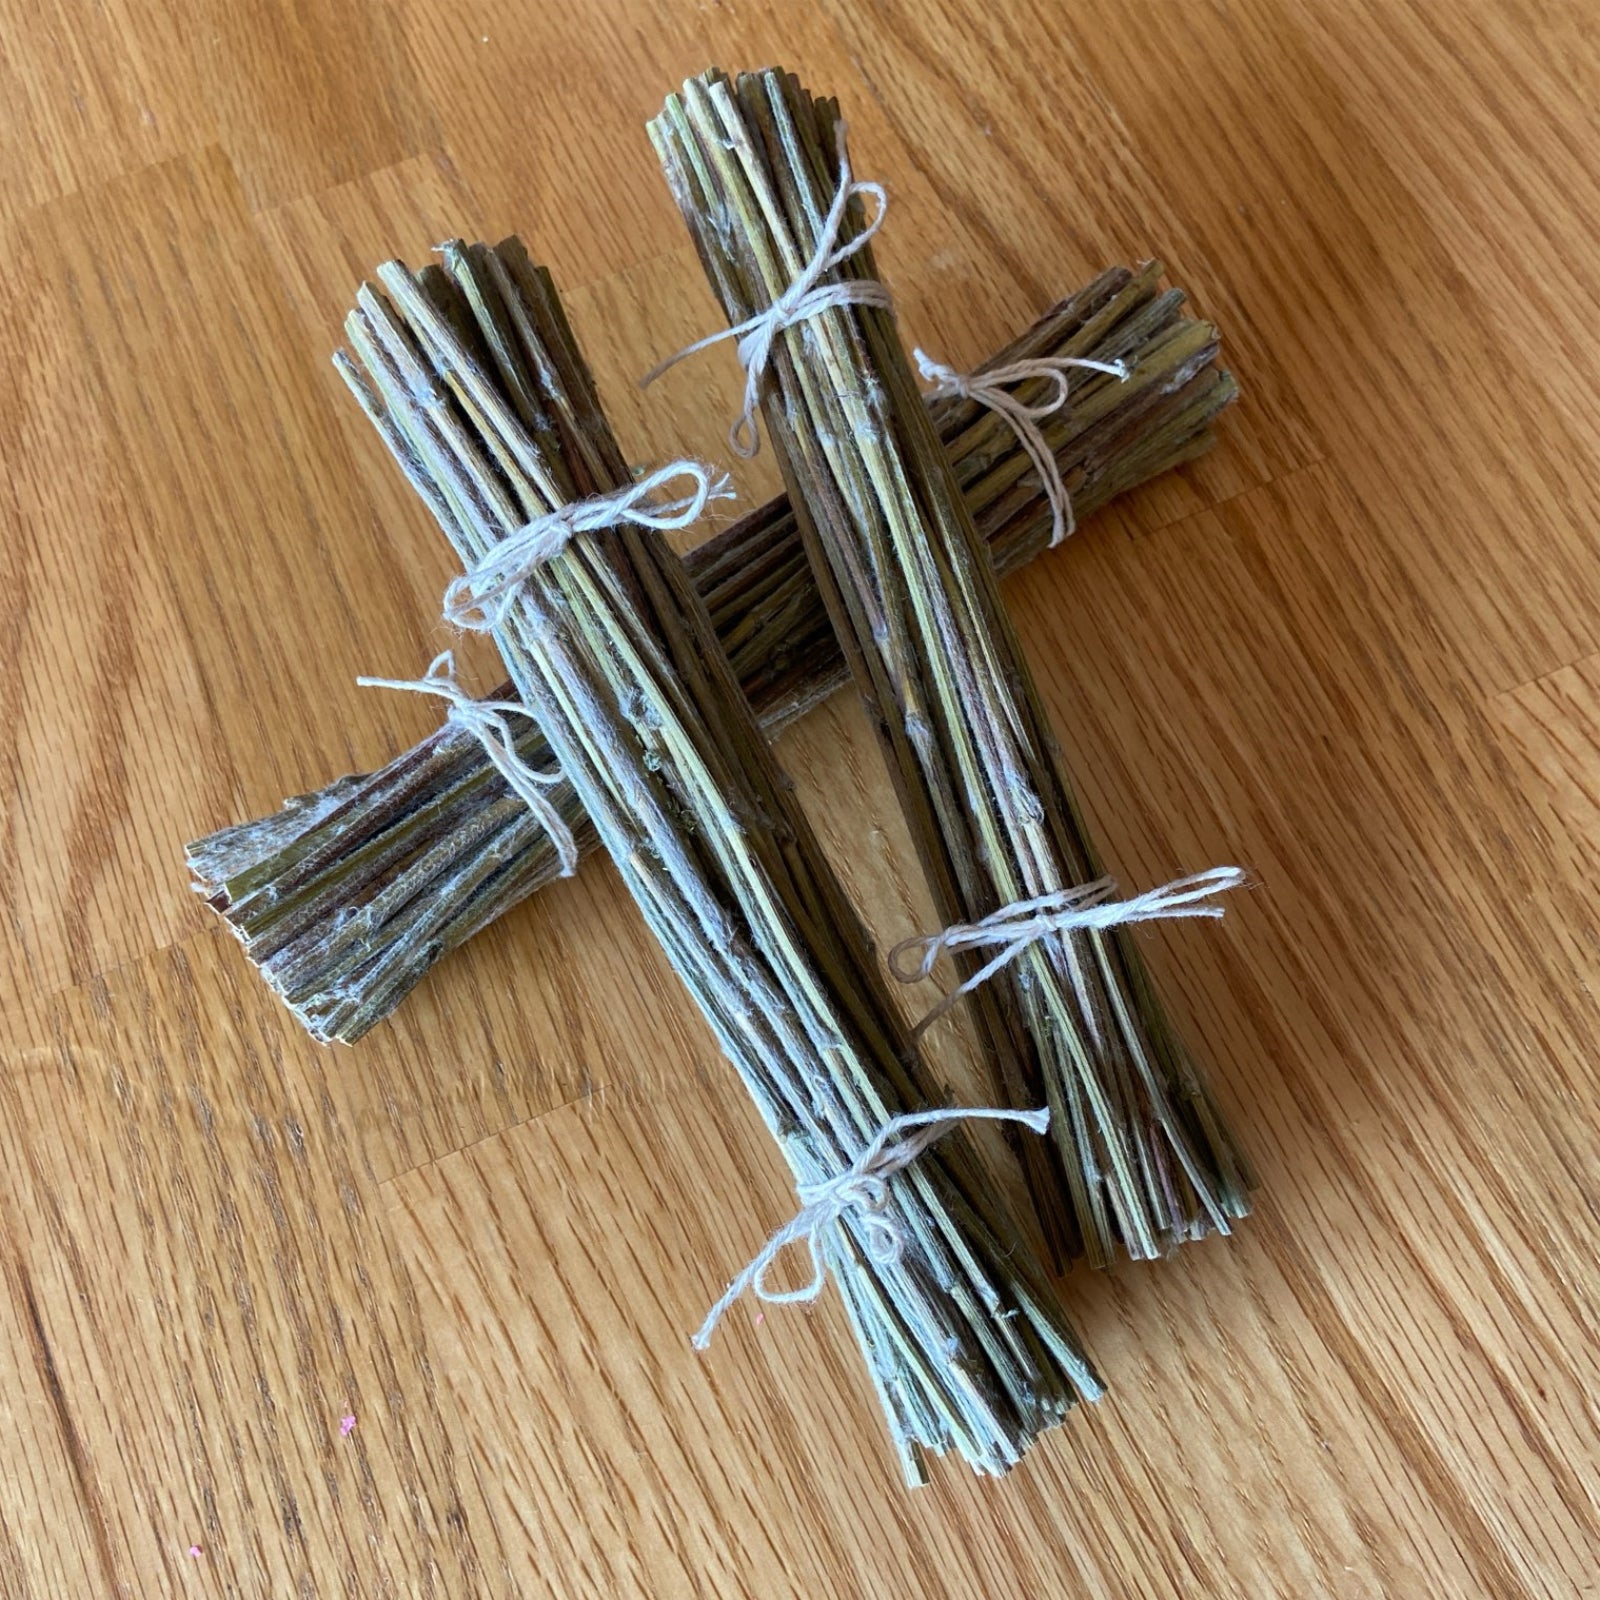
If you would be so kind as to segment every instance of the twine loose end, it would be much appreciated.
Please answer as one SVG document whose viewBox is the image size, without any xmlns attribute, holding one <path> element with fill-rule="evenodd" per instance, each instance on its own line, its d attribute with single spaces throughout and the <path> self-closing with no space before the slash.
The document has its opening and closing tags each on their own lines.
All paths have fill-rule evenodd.
<svg viewBox="0 0 1600 1600">
<path fill-rule="evenodd" d="M 1087 358 L 1057 357 L 1021 360 L 965 375 L 935 360 L 918 347 L 913 353 L 922 379 L 930 385 L 930 397 L 968 399 L 998 414 L 1012 429 L 1039 476 L 1052 516 L 1051 548 L 1059 544 L 1076 530 L 1075 514 L 1058 463 L 1038 424 L 1042 419 L 1062 409 L 1069 397 L 1069 372 L 1074 369 L 1101 372 L 1125 382 L 1132 372 L 1127 360 L 1108 362 Z M 1052 380 L 1055 397 L 1029 405 L 1023 403 L 1004 386 L 1038 378 Z"/>
<path fill-rule="evenodd" d="M 575 535 L 628 524 L 664 531 L 687 527 L 699 519 L 710 501 L 735 498 L 730 477 L 688 458 L 669 463 L 622 489 L 566 504 L 531 520 L 494 545 L 471 571 L 454 579 L 444 592 L 444 620 L 469 631 L 486 632 L 504 624 L 525 582 L 540 565 L 562 553 Z M 689 479 L 694 486 L 689 493 L 663 500 L 651 498 L 676 479 Z"/>
<path fill-rule="evenodd" d="M 936 934 L 911 936 L 892 947 L 887 956 L 888 969 L 899 982 L 912 983 L 929 978 L 940 955 L 946 951 L 996 949 L 988 963 L 958 986 L 917 1024 L 912 1036 L 919 1037 L 958 1002 L 1043 938 L 1081 931 L 1101 930 L 1151 920 L 1223 917 L 1224 908 L 1207 903 L 1214 896 L 1243 886 L 1248 881 L 1244 869 L 1234 866 L 1219 866 L 1185 877 L 1126 900 L 1115 901 L 1116 881 L 1106 876 L 1077 887 L 1006 905 L 975 923 L 950 925 Z"/>
<path fill-rule="evenodd" d="M 1015 1121 L 1042 1135 L 1049 1128 L 1050 1110 L 1045 1107 L 1021 1111 L 1002 1108 L 954 1108 L 902 1114 L 889 1119 L 845 1171 L 830 1179 L 797 1189 L 802 1205 L 796 1216 L 774 1233 L 713 1306 L 691 1341 L 696 1351 L 706 1351 L 721 1317 L 748 1289 L 769 1305 L 815 1301 L 826 1283 L 825 1231 L 853 1211 L 860 1217 L 868 1253 L 883 1266 L 898 1262 L 906 1244 L 902 1223 L 889 1212 L 889 1178 L 904 1169 L 963 1120 Z M 804 1242 L 813 1267 L 810 1281 L 795 1290 L 768 1289 L 765 1276 L 788 1245 Z"/>
<path fill-rule="evenodd" d="M 446 650 L 435 657 L 423 679 L 410 681 L 358 676 L 357 685 L 432 695 L 448 702 L 447 722 L 477 739 L 514 794 L 524 801 L 546 831 L 556 851 L 563 877 L 576 872 L 579 856 L 576 838 L 556 807 L 543 791 L 564 782 L 560 769 L 542 773 L 521 759 L 507 718 L 513 715 L 532 716 L 520 702 L 477 700 L 464 691 L 455 677 L 453 651 Z"/>
<path fill-rule="evenodd" d="M 732 337 L 746 376 L 742 410 L 728 432 L 730 448 L 739 459 L 752 459 L 758 454 L 760 441 L 756 421 L 766 371 L 778 334 L 826 310 L 852 305 L 892 310 L 893 302 L 885 285 L 874 279 L 846 279 L 823 285 L 822 278 L 865 247 L 881 227 L 887 211 L 887 191 L 881 183 L 854 179 L 847 151 L 845 122 L 840 120 L 836 129 L 840 180 L 810 259 L 795 280 L 764 310 L 739 323 L 695 341 L 656 365 L 639 381 L 643 389 L 687 357 Z M 877 202 L 875 211 L 855 237 L 840 247 L 837 242 L 851 199 L 869 195 Z"/>
</svg>

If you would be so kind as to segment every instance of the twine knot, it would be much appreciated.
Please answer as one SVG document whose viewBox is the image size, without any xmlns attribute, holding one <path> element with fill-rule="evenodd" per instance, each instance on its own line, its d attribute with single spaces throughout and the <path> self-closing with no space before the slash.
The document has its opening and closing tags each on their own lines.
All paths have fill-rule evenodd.
<svg viewBox="0 0 1600 1600">
<path fill-rule="evenodd" d="M 854 304 L 892 309 L 892 299 L 884 284 L 874 279 L 849 279 L 822 285 L 821 279 L 867 245 L 882 225 L 887 210 L 887 193 L 880 183 L 854 180 L 846 146 L 846 126 L 841 120 L 836 127 L 840 180 L 812 254 L 799 276 L 766 309 L 737 324 L 696 341 L 665 360 L 645 375 L 639 386 L 646 387 L 686 357 L 729 338 L 737 338 L 736 352 L 746 374 L 743 408 L 729 432 L 730 448 L 742 459 L 752 459 L 760 449 L 755 414 L 760 402 L 763 380 L 778 333 L 828 309 Z M 870 194 L 877 202 L 875 213 L 854 238 L 842 246 L 836 244 L 851 198 Z"/>
<path fill-rule="evenodd" d="M 543 773 L 525 763 L 518 753 L 507 717 L 511 715 L 532 716 L 519 702 L 476 700 L 462 689 L 455 676 L 453 652 L 447 650 L 436 656 L 422 680 L 403 680 L 357 677 L 357 685 L 433 695 L 449 702 L 446 721 L 476 738 L 513 793 L 525 802 L 546 831 L 556 851 L 563 877 L 574 874 L 580 856 L 574 835 L 544 791 L 564 781 L 560 769 Z"/>
<path fill-rule="evenodd" d="M 444 595 L 444 618 L 455 626 L 474 631 L 488 631 L 504 623 L 524 582 L 542 564 L 562 552 L 577 533 L 608 529 L 624 523 L 666 531 L 687 527 L 700 517 L 709 501 L 734 497 L 729 478 L 696 461 L 680 458 L 622 489 L 570 503 L 536 517 L 493 546 L 471 571 L 451 581 Z M 680 477 L 694 481 L 691 493 L 664 501 L 651 499 L 657 491 Z"/>
<path fill-rule="evenodd" d="M 908 984 L 929 977 L 941 952 L 999 947 L 992 959 L 939 1003 L 913 1030 L 917 1038 L 966 994 L 980 986 L 1033 945 L 1046 937 L 1078 931 L 1100 930 L 1151 920 L 1223 917 L 1223 908 L 1206 903 L 1215 895 L 1243 886 L 1248 878 L 1241 867 L 1221 866 L 1182 878 L 1129 899 L 1115 901 L 1116 881 L 1106 876 L 1085 885 L 1010 904 L 971 924 L 954 924 L 935 934 L 915 936 L 897 943 L 888 954 L 888 968 L 897 979 Z"/>
<path fill-rule="evenodd" d="M 904 1226 L 889 1210 L 889 1180 L 964 1120 L 1004 1120 L 1018 1122 L 1041 1134 L 1048 1130 L 1049 1109 L 1022 1111 L 993 1108 L 954 1108 L 896 1115 L 888 1120 L 846 1170 L 831 1178 L 797 1187 L 802 1209 L 772 1236 L 711 1309 L 692 1341 L 696 1349 L 705 1351 L 723 1314 L 748 1290 L 768 1304 L 811 1302 L 818 1298 L 826 1284 L 825 1233 L 853 1212 L 860 1219 L 865 1249 L 879 1265 L 894 1265 L 906 1247 Z M 768 1288 L 765 1277 L 786 1247 L 804 1241 L 812 1263 L 812 1278 L 799 1288 L 785 1291 Z"/>
<path fill-rule="evenodd" d="M 967 399 L 995 412 L 1010 426 L 1035 467 L 1052 513 L 1051 548 L 1076 531 L 1075 516 L 1060 470 L 1038 423 L 1067 404 L 1069 389 L 1068 371 L 1078 369 L 1100 372 L 1126 381 L 1132 370 L 1126 361 L 1105 362 L 1087 358 L 1055 357 L 1022 360 L 966 374 L 933 360 L 919 348 L 913 352 L 923 380 L 931 385 L 930 397 Z M 1035 378 L 1051 379 L 1055 395 L 1028 406 L 1003 386 Z"/>
</svg>

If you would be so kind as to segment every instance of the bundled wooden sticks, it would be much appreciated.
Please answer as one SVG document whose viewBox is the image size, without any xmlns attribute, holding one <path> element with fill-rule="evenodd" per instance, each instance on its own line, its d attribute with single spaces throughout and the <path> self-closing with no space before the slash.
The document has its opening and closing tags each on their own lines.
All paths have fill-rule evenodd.
<svg viewBox="0 0 1600 1600">
<path fill-rule="evenodd" d="M 859 190 L 849 171 L 838 108 L 808 95 L 792 77 L 771 70 L 730 80 L 718 71 L 688 82 L 650 128 L 657 152 L 745 360 L 837 638 L 879 732 L 940 908 L 948 923 L 974 926 L 1015 905 L 1068 903 L 1103 873 L 1057 764 L 1055 740 L 1000 598 L 992 567 L 919 394 L 876 272 Z M 1025 1142 L 1034 1197 L 1057 1250 L 1106 1265 L 1119 1242 L 1130 1256 L 1147 1259 L 1229 1223 L 1247 1210 L 1247 1172 L 1188 1054 L 1168 1024 L 1125 927 L 1079 926 L 1028 941 L 970 998 L 1000 1086 L 1013 1105 L 1050 1104 L 1053 1143 Z M 970 949 L 956 964 L 970 978 L 983 963 Z"/>
<path fill-rule="evenodd" d="M 980 1472 L 1001 1472 L 1098 1382 L 1032 1268 L 979 1203 L 959 1134 L 939 1144 L 916 1061 L 856 919 L 784 780 L 695 583 L 654 529 L 704 506 L 708 480 L 693 463 L 671 469 L 700 483 L 696 494 L 667 507 L 630 479 L 548 279 L 512 240 L 494 249 L 447 245 L 442 270 L 385 265 L 349 320 L 342 371 L 468 569 L 446 611 L 465 623 L 491 628 L 523 702 L 655 935 L 707 1016 L 793 1170 L 802 1201 L 799 1220 L 779 1238 L 804 1243 L 843 1297 L 909 1480 L 921 1479 L 921 1451 L 959 1450 Z"/>
<path fill-rule="evenodd" d="M 229 923 L 269 983 L 316 1039 L 351 1043 L 391 1012 L 438 959 L 559 874 L 559 862 L 547 831 L 510 789 L 470 732 L 451 722 L 375 774 L 341 779 L 267 817 L 220 831 L 187 847 L 196 887 Z M 1054 308 L 985 366 L 1064 357 L 1130 364 L 1126 383 L 1086 378 L 1040 428 L 1079 516 L 1210 447 L 1212 420 L 1237 394 L 1232 378 L 1216 366 L 1217 330 L 1183 314 L 1181 292 L 1157 288 L 1161 270 L 1153 262 L 1138 270 L 1112 269 Z M 786 499 L 779 497 L 690 552 L 687 565 L 745 690 L 770 734 L 840 687 L 848 674 Z M 1040 479 L 1004 420 L 972 402 L 943 400 L 929 409 L 977 527 L 1001 576 L 1015 570 L 1046 547 L 1051 519 Z M 592 848 L 594 834 L 569 786 L 548 793 L 582 849 Z M 519 756 L 535 769 L 548 761 L 537 725 L 525 720 L 513 726 Z"/>
</svg>

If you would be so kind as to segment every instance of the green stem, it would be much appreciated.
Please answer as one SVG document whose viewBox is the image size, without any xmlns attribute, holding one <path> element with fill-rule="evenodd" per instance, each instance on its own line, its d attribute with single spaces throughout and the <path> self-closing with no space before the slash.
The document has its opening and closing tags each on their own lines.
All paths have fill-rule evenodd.
<svg viewBox="0 0 1600 1600">
<path fill-rule="evenodd" d="M 803 1190 L 846 1172 L 891 1118 L 927 1105 L 921 1070 L 856 916 L 782 774 L 693 577 L 659 534 L 626 526 L 576 537 L 528 574 L 494 637 L 515 684 L 636 903 L 738 1071 Z M 365 289 L 345 327 L 355 359 L 341 365 L 469 570 L 526 523 L 560 506 L 631 482 L 547 277 L 509 240 L 494 252 L 447 246 L 443 276 L 412 275 L 396 262 L 379 269 L 384 295 Z M 960 1136 L 953 1136 L 886 1178 L 882 1210 L 847 1209 L 818 1239 L 830 1276 L 842 1291 L 908 1478 L 923 1481 L 922 1451 L 959 1450 L 980 1473 L 1005 1472 L 1035 1438 L 1102 1387 L 1033 1267 L 986 1203 Z M 904 1247 L 891 1253 L 875 1246 L 879 1227 L 892 1226 Z"/>
<path fill-rule="evenodd" d="M 1074 887 L 1101 876 L 1100 861 L 1060 769 L 1055 737 L 999 594 L 996 575 L 962 489 L 959 454 L 943 449 L 920 398 L 891 313 L 876 307 L 832 308 L 786 330 L 775 344 L 762 408 L 824 603 L 882 744 L 943 920 L 970 924 L 1006 905 Z M 1156 998 L 1131 938 L 1119 931 L 1070 934 L 1033 945 L 969 1000 L 997 1086 L 1013 1105 L 1051 1104 L 1054 1168 L 1035 1157 L 1028 1174 L 1042 1223 L 1058 1255 L 1108 1264 L 1118 1243 L 1133 1257 L 1151 1258 L 1245 1214 L 1247 1172 Z M 651 129 L 664 169 L 731 324 L 745 321 L 775 302 L 810 260 L 839 180 L 838 111 L 777 71 L 729 79 L 716 71 L 686 83 Z M 823 281 L 876 277 L 869 244 Z M 1105 376 L 1076 385 L 1081 405 L 1119 385 Z M 851 204 L 845 239 L 863 227 L 859 204 Z"/>
<path fill-rule="evenodd" d="M 187 847 L 196 887 L 229 923 L 276 993 L 319 1040 L 352 1042 L 392 1012 L 437 960 L 558 875 L 558 863 L 545 833 L 509 791 L 475 740 L 447 725 L 383 769 L 296 799 L 272 816 L 222 830 Z M 1044 429 L 1082 522 L 1108 500 L 1210 448 L 1212 420 L 1236 395 L 1232 377 L 1216 367 L 1216 330 L 1183 314 L 1181 293 L 1156 290 L 1157 268 L 1113 269 L 1048 312 L 986 365 L 1061 354 L 1137 360 L 1134 382 L 1086 384 Z M 690 552 L 686 562 L 749 696 L 772 734 L 844 686 L 849 674 L 805 558 L 788 500 L 780 496 Z M 998 572 L 1013 573 L 1045 549 L 1050 528 L 1042 490 L 1011 429 L 971 402 L 940 401 L 929 408 Z M 596 840 L 569 788 L 556 794 L 561 811 L 587 851 Z M 519 748 L 531 766 L 549 764 L 541 734 L 523 728 Z M 384 412 L 368 409 L 380 432 L 392 428 Z"/>
</svg>

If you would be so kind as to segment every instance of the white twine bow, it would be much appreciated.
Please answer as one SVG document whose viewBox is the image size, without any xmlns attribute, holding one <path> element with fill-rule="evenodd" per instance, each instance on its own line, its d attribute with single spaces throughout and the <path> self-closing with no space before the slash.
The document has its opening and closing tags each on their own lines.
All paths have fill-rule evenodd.
<svg viewBox="0 0 1600 1600">
<path fill-rule="evenodd" d="M 840 180 L 811 257 L 797 279 L 769 307 L 740 323 L 696 341 L 657 365 L 639 381 L 642 389 L 685 358 L 726 339 L 737 338 L 737 354 L 746 374 L 743 409 L 729 432 L 730 448 L 743 459 L 752 459 L 760 449 L 755 414 L 760 402 L 762 382 L 778 333 L 825 310 L 855 304 L 891 309 L 892 299 L 883 283 L 870 279 L 848 279 L 824 285 L 819 280 L 865 246 L 881 227 L 887 208 L 886 190 L 880 183 L 853 180 L 846 145 L 846 126 L 841 120 L 836 127 Z M 858 195 L 872 195 L 878 204 L 873 217 L 847 245 L 836 245 L 850 199 Z"/>
<path fill-rule="evenodd" d="M 563 782 L 561 771 L 539 772 L 519 757 L 507 716 L 531 714 L 519 702 L 477 700 L 463 690 L 456 679 L 452 651 L 446 650 L 435 658 L 423 679 L 407 681 L 358 676 L 357 685 L 434 695 L 450 703 L 446 720 L 479 740 L 489 758 L 515 794 L 524 801 L 547 832 L 558 855 L 563 877 L 575 873 L 579 857 L 576 838 L 544 791 Z"/>
<path fill-rule="evenodd" d="M 698 519 L 710 500 L 733 498 L 730 479 L 693 460 L 680 459 L 617 491 L 576 501 L 532 520 L 496 544 L 471 571 L 453 580 L 444 594 L 444 618 L 454 625 L 474 631 L 488 631 L 504 623 L 523 583 L 539 565 L 560 553 L 577 533 L 613 528 L 625 522 L 662 531 L 687 527 Z M 650 499 L 659 490 L 679 477 L 694 480 L 692 493 L 662 502 Z"/>
<path fill-rule="evenodd" d="M 919 1036 L 963 997 L 1003 969 L 1033 944 L 1049 936 L 1155 920 L 1224 916 L 1222 907 L 1203 903 L 1216 895 L 1242 886 L 1248 879 L 1242 868 L 1224 865 L 1179 879 L 1124 901 L 1112 900 L 1118 885 L 1108 876 L 1072 889 L 1009 904 L 973 924 L 954 924 L 937 934 L 911 937 L 892 947 L 887 959 L 891 973 L 904 983 L 928 978 L 941 952 L 1000 947 L 992 959 L 945 998 L 917 1025 L 913 1035 Z M 909 967 L 904 958 L 920 950 L 920 957 Z"/>
<path fill-rule="evenodd" d="M 1106 362 L 1085 358 L 1056 357 L 1021 360 L 966 375 L 934 360 L 919 348 L 913 352 L 923 380 L 931 384 L 930 397 L 969 399 L 995 412 L 1007 422 L 1035 467 L 1052 513 L 1051 548 L 1076 531 L 1075 515 L 1058 465 L 1038 423 L 1067 403 L 1069 389 L 1068 370 L 1077 369 L 1101 372 L 1126 382 L 1132 369 L 1126 361 Z M 1055 386 L 1054 396 L 1028 406 L 1003 386 L 1034 378 L 1051 378 Z"/>
<path fill-rule="evenodd" d="M 1048 1130 L 1049 1108 L 1025 1111 L 991 1108 L 955 1108 L 897 1115 L 887 1121 L 847 1170 L 833 1178 L 797 1188 L 802 1209 L 772 1236 L 711 1309 L 692 1342 L 697 1350 L 707 1349 L 720 1318 L 748 1288 L 769 1305 L 816 1301 L 827 1282 L 822 1243 L 823 1232 L 853 1210 L 860 1215 L 867 1250 L 878 1263 L 890 1266 L 901 1258 L 905 1244 L 904 1226 L 888 1211 L 889 1180 L 963 1120 L 1002 1120 L 1018 1122 L 1041 1134 Z M 788 1245 L 803 1241 L 808 1245 L 814 1274 L 807 1284 L 789 1291 L 768 1289 L 765 1276 Z"/>
</svg>

